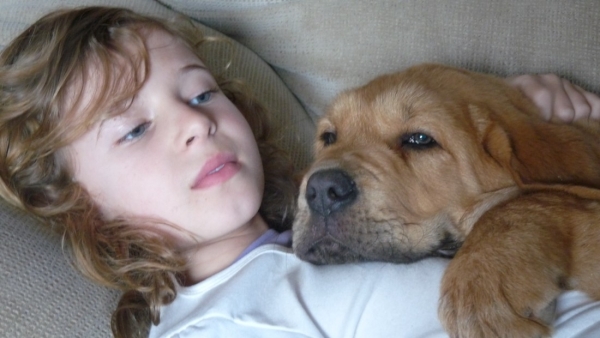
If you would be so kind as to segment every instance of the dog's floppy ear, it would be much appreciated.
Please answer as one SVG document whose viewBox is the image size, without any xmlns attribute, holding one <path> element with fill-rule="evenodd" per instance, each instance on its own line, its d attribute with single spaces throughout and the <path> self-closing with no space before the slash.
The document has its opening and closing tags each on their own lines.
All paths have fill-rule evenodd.
<svg viewBox="0 0 600 338">
<path fill-rule="evenodd" d="M 509 172 L 515 182 L 518 184 L 522 183 L 520 172 L 512 167 L 515 162 L 513 150 L 509 136 L 502 126 L 492 119 L 493 118 L 485 108 L 470 104 L 468 107 L 469 113 L 478 137 L 478 140 L 482 146 L 484 152 L 495 161 L 498 166 Z"/>
<path fill-rule="evenodd" d="M 516 183 L 520 185 L 533 183 L 572 184 L 600 187 L 600 152 L 593 142 L 598 142 L 593 135 L 573 125 L 547 122 L 523 113 L 514 106 L 507 106 L 501 111 L 491 111 L 490 106 L 486 108 L 470 105 L 469 111 L 480 136 L 480 140 L 486 153 L 511 173 Z"/>
</svg>

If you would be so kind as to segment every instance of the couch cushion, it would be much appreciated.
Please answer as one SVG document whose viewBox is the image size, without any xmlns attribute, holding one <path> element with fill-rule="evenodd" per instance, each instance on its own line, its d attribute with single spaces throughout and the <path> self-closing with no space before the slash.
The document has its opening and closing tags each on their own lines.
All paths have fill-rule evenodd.
<svg viewBox="0 0 600 338">
<path fill-rule="evenodd" d="M 119 296 L 117 292 L 94 285 L 80 276 L 69 264 L 62 249 L 60 236 L 40 226 L 36 221 L 0 202 L 0 336 L 13 337 L 83 337 L 90 338 L 111 336 L 109 324 L 110 314 L 114 309 Z M 259 98 L 273 114 L 273 121 L 283 147 L 289 150 L 298 167 L 304 167 L 309 161 L 314 125 L 300 104 L 270 67 L 252 52 L 235 42 L 214 44 L 206 50 L 207 64 L 218 72 L 224 69 L 229 60 L 233 62 L 224 75 L 246 79 Z M 129 7 L 146 14 L 166 16 L 175 14 L 154 1 L 142 0 L 54 0 L 50 1 L 28 0 L 3 0 L 0 4 L 0 46 L 4 46 L 14 37 L 40 16 L 54 8 L 87 5 L 108 5 Z M 223 36 L 210 29 L 204 28 L 206 34 Z"/>
<path fill-rule="evenodd" d="M 553 72 L 568 78 L 588 89 L 600 91 L 600 34 L 600 1 L 594 0 L 571 1 L 521 0 L 482 1 L 478 0 L 385 0 L 375 1 L 353 0 L 227 0 L 159 0 L 175 9 L 189 15 L 245 44 L 273 66 L 315 118 L 321 115 L 328 103 L 340 90 L 359 85 L 382 73 L 391 72 L 419 62 L 437 62 L 504 75 L 526 73 Z"/>
<path fill-rule="evenodd" d="M 114 309 L 119 297 L 118 292 L 99 287 L 84 279 L 70 265 L 61 248 L 60 236 L 42 227 L 34 220 L 23 213 L 15 210 L 4 203 L 0 203 L 0 329 L 3 337 L 110 337 L 110 314 Z"/>
</svg>

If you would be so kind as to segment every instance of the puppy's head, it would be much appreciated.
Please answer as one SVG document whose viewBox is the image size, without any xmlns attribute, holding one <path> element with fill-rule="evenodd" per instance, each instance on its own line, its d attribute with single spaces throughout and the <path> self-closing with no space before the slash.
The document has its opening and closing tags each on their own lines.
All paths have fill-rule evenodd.
<svg viewBox="0 0 600 338">
<path fill-rule="evenodd" d="M 469 230 L 464 221 L 487 193 L 515 185 L 514 178 L 504 165 L 510 155 L 509 139 L 494 124 L 484 103 L 490 98 L 476 97 L 480 89 L 470 73 L 435 65 L 428 65 L 410 69 L 404 72 L 380 77 L 360 88 L 343 93 L 334 102 L 318 125 L 314 163 L 305 176 L 301 186 L 298 211 L 294 225 L 294 250 L 300 258 L 319 264 L 372 260 L 398 262 L 409 262 L 430 256 L 452 256 Z M 494 95 L 501 94 L 496 88 Z"/>
</svg>

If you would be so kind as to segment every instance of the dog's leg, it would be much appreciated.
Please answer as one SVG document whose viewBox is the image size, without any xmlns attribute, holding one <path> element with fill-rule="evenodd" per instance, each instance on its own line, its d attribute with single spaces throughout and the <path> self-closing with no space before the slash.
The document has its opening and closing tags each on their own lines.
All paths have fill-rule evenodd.
<svg viewBox="0 0 600 338">
<path fill-rule="evenodd" d="M 575 196 L 558 192 L 537 192 L 522 195 L 490 210 L 478 221 L 449 267 L 443 279 L 439 311 L 440 319 L 451 337 L 467 338 L 472 337 L 550 337 L 551 331 L 547 310 L 562 290 L 569 287 L 573 281 L 569 278 L 572 265 L 571 256 L 575 238 L 573 234 L 578 222 L 588 222 L 600 212 L 589 209 L 594 202 L 581 199 Z M 590 263 L 598 260 L 596 255 Z"/>
<path fill-rule="evenodd" d="M 594 206 L 596 211 L 590 219 L 579 219 L 573 234 L 573 241 L 577 244 L 573 246 L 572 257 L 571 287 L 585 292 L 594 299 L 600 300 L 600 202 Z"/>
</svg>

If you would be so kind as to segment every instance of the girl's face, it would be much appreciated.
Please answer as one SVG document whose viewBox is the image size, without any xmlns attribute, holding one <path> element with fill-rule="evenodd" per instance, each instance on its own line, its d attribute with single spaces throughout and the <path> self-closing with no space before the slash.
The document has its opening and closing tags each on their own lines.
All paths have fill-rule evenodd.
<svg viewBox="0 0 600 338">
<path fill-rule="evenodd" d="M 261 202 L 263 189 L 263 171 L 260 157 L 252 131 L 242 114 L 219 89 L 215 80 L 199 59 L 183 44 L 165 32 L 154 30 L 147 34 L 146 40 L 150 58 L 150 71 L 147 80 L 125 113 L 99 123 L 69 147 L 74 163 L 74 179 L 85 187 L 108 220 L 118 217 L 151 217 L 174 224 L 196 235 L 195 241 L 187 234 L 165 226 L 165 231 L 175 238 L 181 248 L 201 242 L 218 239 L 234 232 L 252 220 L 257 214 Z M 96 89 L 92 83 L 84 89 L 84 98 Z"/>
</svg>

